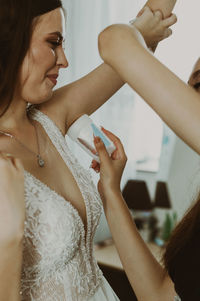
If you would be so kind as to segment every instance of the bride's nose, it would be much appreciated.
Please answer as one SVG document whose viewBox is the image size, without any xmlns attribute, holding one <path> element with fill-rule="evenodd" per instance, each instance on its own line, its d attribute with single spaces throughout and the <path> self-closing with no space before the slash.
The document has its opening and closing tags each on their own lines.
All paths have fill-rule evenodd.
<svg viewBox="0 0 200 301">
<path fill-rule="evenodd" d="M 62 48 L 58 50 L 59 53 L 57 55 L 57 62 L 56 64 L 61 68 L 66 68 L 70 65 L 69 64 L 65 54 L 64 49 L 62 49 Z"/>
</svg>

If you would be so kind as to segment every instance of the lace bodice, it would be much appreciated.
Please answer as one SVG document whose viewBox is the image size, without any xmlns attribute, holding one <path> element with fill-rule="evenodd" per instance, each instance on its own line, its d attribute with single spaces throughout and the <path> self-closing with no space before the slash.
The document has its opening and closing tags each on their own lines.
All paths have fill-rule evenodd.
<svg viewBox="0 0 200 301">
<path fill-rule="evenodd" d="M 94 294 L 101 282 L 102 274 L 98 267 L 93 255 L 93 237 L 98 224 L 102 208 L 102 204 L 97 191 L 91 179 L 90 173 L 83 168 L 74 157 L 68 147 L 65 139 L 60 131 L 53 122 L 53 121 L 40 111 L 32 109 L 31 113 L 31 118 L 36 120 L 41 124 L 73 175 L 79 187 L 85 202 L 87 217 L 87 232 L 86 234 L 83 222 L 77 210 L 65 199 L 27 171 L 25 171 L 25 183 L 26 217 L 24 240 L 23 265 L 22 271 L 21 288 L 22 300 L 55 301 L 88 300 L 88 298 Z"/>
</svg>

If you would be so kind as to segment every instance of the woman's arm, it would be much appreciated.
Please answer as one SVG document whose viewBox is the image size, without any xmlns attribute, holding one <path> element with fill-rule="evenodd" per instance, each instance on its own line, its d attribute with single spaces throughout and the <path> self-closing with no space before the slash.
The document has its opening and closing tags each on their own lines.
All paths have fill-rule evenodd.
<svg viewBox="0 0 200 301">
<path fill-rule="evenodd" d="M 111 67 L 115 69 L 122 78 L 126 82 L 152 107 L 176 134 L 198 153 L 200 154 L 200 98 L 197 92 L 186 84 L 154 57 L 145 47 L 141 37 L 136 29 L 130 26 L 124 25 L 113 25 L 101 33 L 99 37 L 99 50 L 102 57 Z"/>
<path fill-rule="evenodd" d="M 105 134 L 113 141 L 117 149 L 113 154 L 111 159 L 108 155 L 103 143 L 96 138 L 95 143 L 96 148 L 100 157 L 100 180 L 98 186 L 99 191 L 103 202 L 105 214 L 114 240 L 126 273 L 139 301 L 172 301 L 176 295 L 172 282 L 162 266 L 158 263 L 151 253 L 138 232 L 132 217 L 120 191 L 120 185 L 121 175 L 125 165 L 126 157 L 121 143 L 118 138 L 104 129 Z M 95 170 L 98 170 L 99 167 L 95 165 Z"/>
<path fill-rule="evenodd" d="M 102 105 L 121 88 L 124 84 L 124 82 L 110 65 L 104 63 L 97 68 L 93 71 L 84 77 L 78 80 L 55 91 L 53 96 L 51 100 L 41 105 L 40 108 L 42 110 L 52 118 L 62 130 L 63 133 L 67 131 L 66 126 L 66 120 L 67 122 L 67 128 L 81 115 L 85 113 L 89 114 L 89 115 L 95 111 Z M 171 0 L 159 1 L 161 0 L 156 0 L 148 2 L 153 8 L 153 4 L 158 10 L 159 8 L 162 12 L 166 11 L 170 13 L 170 8 L 172 9 Z M 152 34 L 151 38 L 154 43 L 154 37 Z M 163 32 L 165 29 L 163 27 Z M 148 37 L 148 32 L 146 36 Z M 171 26 L 170 24 L 167 26 Z"/>
<path fill-rule="evenodd" d="M 22 263 L 22 259 L 23 237 L 22 235 L 17 237 L 12 240 L 0 240 L 0 301 L 21 301 L 20 288 L 21 269 Z"/>
<path fill-rule="evenodd" d="M 23 168 L 19 160 L 2 154 L 0 152 L 0 301 L 16 301 L 21 300 L 20 291 L 21 268 L 22 262 L 23 233 L 24 233 L 25 208 L 24 195 L 24 173 Z"/>
<path fill-rule="evenodd" d="M 106 196 L 104 202 L 104 209 L 108 224 L 122 263 L 125 271 L 132 287 L 139 301 L 173 301 L 176 294 L 174 289 L 174 285 L 167 273 L 154 257 L 138 232 L 136 226 L 124 200 L 121 193 L 111 190 Z"/>
</svg>

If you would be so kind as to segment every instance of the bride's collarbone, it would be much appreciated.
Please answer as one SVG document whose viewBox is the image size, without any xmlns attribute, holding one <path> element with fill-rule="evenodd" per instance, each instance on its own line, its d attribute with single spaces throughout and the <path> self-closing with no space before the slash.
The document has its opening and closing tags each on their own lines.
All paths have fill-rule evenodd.
<svg viewBox="0 0 200 301">
<path fill-rule="evenodd" d="M 45 185 L 51 190 L 55 192 L 71 204 L 77 210 L 85 225 L 86 225 L 86 210 L 84 201 L 79 187 L 71 172 L 60 156 L 52 145 L 48 145 L 48 151 L 42 151 L 41 156 L 44 161 L 44 167 L 40 167 L 38 163 L 37 153 L 32 153 L 27 150 L 16 143 L 13 139 L 10 142 L 7 138 L 0 137 L 0 152 L 11 155 L 15 157 L 20 159 L 23 164 L 25 170 L 35 178 Z"/>
<path fill-rule="evenodd" d="M 37 157 L 37 144 L 33 136 L 31 135 L 28 136 L 28 135 L 23 138 L 20 137 L 8 136 L 6 131 L 6 135 L 2 134 L 0 136 L 0 152 L 7 154 L 8 153 L 14 156 L 14 157 L 18 157 L 19 159 L 23 160 L 23 158 L 27 158 L 28 156 L 32 156 L 36 155 Z"/>
</svg>

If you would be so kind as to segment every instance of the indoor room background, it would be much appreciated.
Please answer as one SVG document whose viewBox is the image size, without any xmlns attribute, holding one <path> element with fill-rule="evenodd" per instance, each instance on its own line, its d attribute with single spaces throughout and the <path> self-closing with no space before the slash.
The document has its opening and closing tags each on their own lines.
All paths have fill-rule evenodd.
<svg viewBox="0 0 200 301">
<path fill-rule="evenodd" d="M 126 85 L 100 109 L 91 116 L 96 123 L 112 131 L 119 136 L 123 143 L 128 157 L 128 161 L 122 181 L 122 190 L 129 179 L 144 180 L 147 184 L 151 199 L 154 202 L 156 185 L 158 181 L 166 182 L 169 192 L 172 207 L 171 211 L 176 212 L 179 220 L 194 199 L 199 188 L 200 173 L 199 156 L 183 143 L 144 102 L 139 96 Z M 99 32 L 112 23 L 127 23 L 134 18 L 139 10 L 146 1 L 136 0 L 63 0 L 67 17 L 66 53 L 69 61 L 69 67 L 61 72 L 60 86 L 77 79 L 89 72 L 102 62 L 98 53 L 97 41 Z M 161 43 L 156 51 L 156 57 L 165 64 L 183 80 L 187 80 L 194 64 L 200 53 L 198 34 L 200 25 L 199 12 L 200 5 L 198 0 L 193 0 L 194 9 L 192 9 L 190 1 L 178 1 L 175 10 L 179 21 L 173 28 L 173 36 Z M 77 147 L 70 139 L 66 138 L 76 156 L 85 167 L 89 168 L 91 161 L 90 157 Z M 110 237 L 109 229 L 103 215 L 95 239 L 96 243 Z M 160 224 L 165 219 L 162 210 L 158 210 Z M 91 170 L 95 183 L 99 177 Z"/>
</svg>

